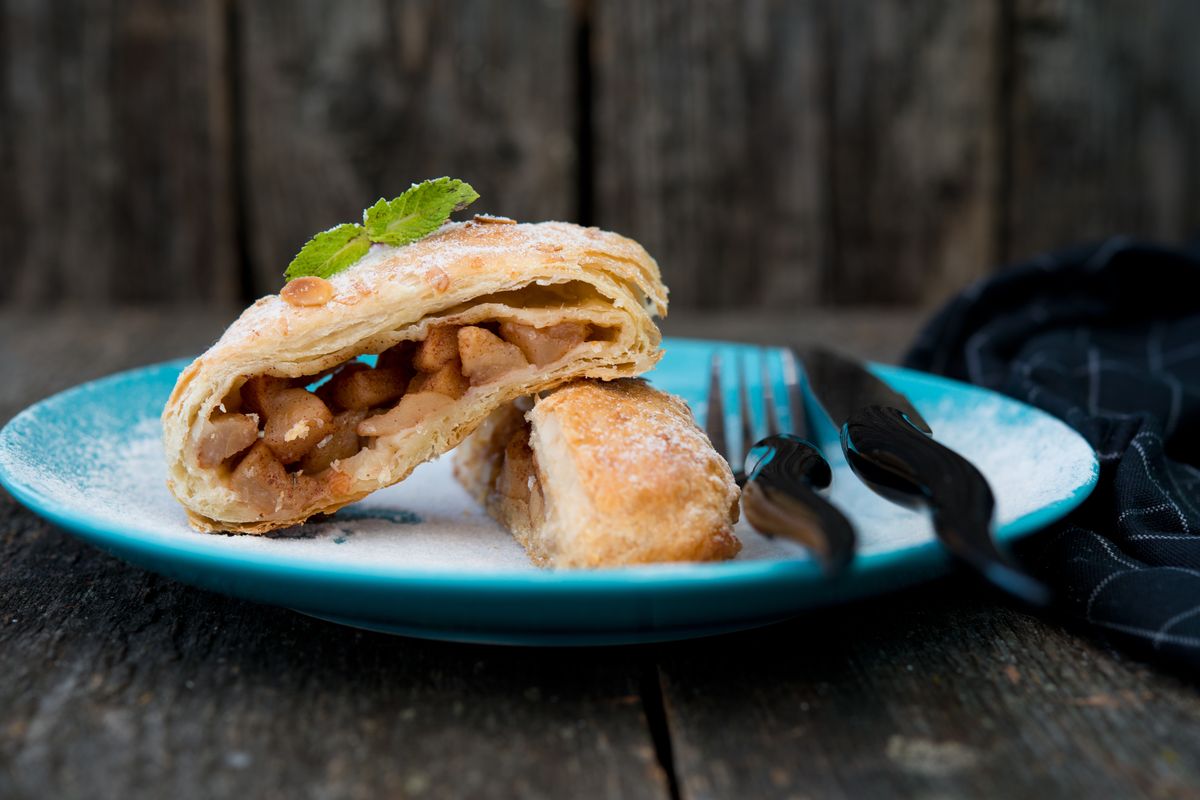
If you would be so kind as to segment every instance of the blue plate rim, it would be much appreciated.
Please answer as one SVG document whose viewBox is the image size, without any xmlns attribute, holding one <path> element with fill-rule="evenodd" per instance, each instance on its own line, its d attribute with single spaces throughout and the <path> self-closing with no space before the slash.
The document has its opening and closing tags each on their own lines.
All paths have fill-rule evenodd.
<svg viewBox="0 0 1200 800">
<path fill-rule="evenodd" d="M 213 550 L 206 542 L 209 534 L 196 533 L 196 539 L 167 540 L 126 531 L 117 524 L 57 508 L 54 500 L 18 482 L 10 471 L 5 441 L 43 405 L 65 402 L 74 396 L 157 371 L 181 371 L 192 359 L 180 358 L 121 371 L 66 389 L 36 402 L 17 414 L 0 431 L 0 484 L 22 504 L 49 521 L 110 552 L 133 553 L 156 561 L 186 559 L 189 567 L 213 566 L 243 574 L 332 583 L 382 582 L 430 593 L 492 592 L 579 595 L 601 595 L 615 590 L 650 589 L 657 595 L 684 594 L 715 584 L 728 591 L 820 577 L 819 567 L 811 560 L 754 560 L 708 564 L 687 564 L 558 571 L 475 570 L 452 572 L 405 568 L 401 565 L 329 564 L 301 559 L 282 561 L 270 554 Z M 1098 480 L 1099 466 L 1093 450 L 1091 476 L 1068 495 L 1010 521 L 996 530 L 996 540 L 1004 546 L 1070 513 L 1089 497 Z M 900 548 L 858 557 L 850 570 L 857 577 L 885 575 L 898 568 L 916 573 L 948 558 L 936 539 Z M 902 376 L 977 393 L 1001 396 L 1036 413 L 1053 417 L 1044 411 L 983 388 L 926 373 L 888 365 L 870 365 L 882 377 Z M 673 341 L 724 347 L 739 343 L 697 339 L 677 339 Z"/>
</svg>

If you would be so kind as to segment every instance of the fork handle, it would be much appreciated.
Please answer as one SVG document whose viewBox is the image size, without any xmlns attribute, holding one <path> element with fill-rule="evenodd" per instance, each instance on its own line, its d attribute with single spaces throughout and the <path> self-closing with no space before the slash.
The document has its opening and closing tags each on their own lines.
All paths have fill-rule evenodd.
<svg viewBox="0 0 1200 800">
<path fill-rule="evenodd" d="M 815 446 L 794 436 L 784 434 L 768 437 L 757 444 L 754 449 L 766 447 L 766 453 L 748 477 L 742 493 L 742 506 L 747 519 L 756 530 L 770 537 L 781 536 L 801 543 L 816 555 L 826 575 L 832 576 L 844 571 L 854 557 L 856 537 L 853 527 L 843 514 L 815 490 L 828 487 L 832 479 L 831 467 Z"/>
</svg>

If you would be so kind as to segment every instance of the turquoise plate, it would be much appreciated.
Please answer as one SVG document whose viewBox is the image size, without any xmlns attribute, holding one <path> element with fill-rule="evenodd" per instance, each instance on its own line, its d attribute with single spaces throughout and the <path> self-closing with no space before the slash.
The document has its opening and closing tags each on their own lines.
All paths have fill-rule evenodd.
<svg viewBox="0 0 1200 800">
<path fill-rule="evenodd" d="M 866 490 L 846 468 L 827 425 L 817 431 L 836 471 L 831 498 L 849 512 L 859 531 L 862 546 L 851 570 L 837 581 L 826 581 L 801 547 L 760 537 L 741 522 L 736 530 L 745 547 L 737 559 L 726 563 L 670 565 L 588 571 L 545 571 L 531 567 L 516 544 L 474 506 L 450 476 L 448 457 L 422 466 L 410 478 L 324 520 L 265 536 L 227 536 L 194 533 L 165 488 L 158 415 L 185 361 L 176 361 L 121 373 L 68 390 L 24 410 L 0 432 L 0 481 L 17 499 L 42 516 L 121 559 L 196 586 L 368 629 L 436 639 L 530 645 L 592 645 L 659 641 L 702 636 L 766 624 L 814 607 L 882 593 L 944 574 L 951 566 L 924 517 L 885 502 Z M 877 366 L 875 372 L 913 401 L 940 439 L 974 461 L 989 479 L 997 498 L 997 539 L 1006 544 L 1062 517 L 1086 498 L 1096 481 L 1098 465 L 1089 446 L 1065 425 L 1040 411 L 985 390 L 900 368 Z M 668 339 L 665 359 L 649 377 L 655 384 L 688 400 L 702 419 L 709 356 L 720 350 L 731 388 L 739 359 L 747 359 L 747 374 L 759 376 L 758 351 L 738 344 Z M 781 397 L 779 352 L 766 351 L 768 370 Z M 751 393 L 757 407 L 762 387 L 754 384 Z"/>
</svg>

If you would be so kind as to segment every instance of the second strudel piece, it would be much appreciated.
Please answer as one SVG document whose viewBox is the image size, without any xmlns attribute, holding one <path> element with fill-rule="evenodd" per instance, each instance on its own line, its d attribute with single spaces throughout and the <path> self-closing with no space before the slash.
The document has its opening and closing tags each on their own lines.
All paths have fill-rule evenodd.
<svg viewBox="0 0 1200 800">
<path fill-rule="evenodd" d="M 528 397 L 498 409 L 455 453 L 455 476 L 493 518 L 510 530 L 537 565 L 559 567 L 597 567 L 681 561 L 711 561 L 732 558 L 741 547 L 732 530 L 738 518 L 738 491 L 729 467 L 696 425 L 685 402 L 634 378 L 612 381 L 576 380 L 532 401 Z"/>
</svg>

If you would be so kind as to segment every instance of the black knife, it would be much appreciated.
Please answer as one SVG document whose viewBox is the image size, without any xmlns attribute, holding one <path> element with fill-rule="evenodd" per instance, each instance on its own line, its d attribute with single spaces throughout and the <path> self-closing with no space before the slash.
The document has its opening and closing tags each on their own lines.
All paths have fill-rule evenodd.
<svg viewBox="0 0 1200 800">
<path fill-rule="evenodd" d="M 934 439 L 932 429 L 910 402 L 856 361 L 816 347 L 804 354 L 803 361 L 809 388 L 840 432 L 842 450 L 853 471 L 876 493 L 901 505 L 929 510 L 936 536 L 955 557 L 984 576 L 992 584 L 1032 605 L 1046 605 L 1050 599 L 1049 589 L 1002 554 L 997 548 L 990 532 L 995 504 L 993 494 L 984 476 L 966 459 Z"/>
<path fill-rule="evenodd" d="M 831 577 L 844 572 L 854 557 L 856 541 L 855 531 L 846 517 L 821 494 L 832 482 L 832 470 L 817 446 L 804 438 L 807 434 L 802 394 L 794 355 L 788 350 L 783 357 L 784 384 L 793 433 L 777 433 L 760 440 L 749 450 L 746 460 L 742 494 L 742 506 L 748 522 L 757 530 L 767 536 L 783 536 L 804 545 L 816 556 L 825 574 Z M 774 415 L 774 400 L 770 375 L 764 370 L 763 382 L 764 404 L 773 421 L 768 421 L 768 430 L 778 430 L 779 424 Z M 743 420 L 748 417 L 748 409 L 742 409 Z"/>
</svg>

